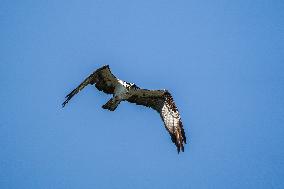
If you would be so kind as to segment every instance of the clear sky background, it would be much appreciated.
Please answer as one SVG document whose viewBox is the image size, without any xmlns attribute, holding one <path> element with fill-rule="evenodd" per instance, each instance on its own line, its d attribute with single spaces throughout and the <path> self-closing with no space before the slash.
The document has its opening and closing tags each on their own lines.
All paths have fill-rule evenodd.
<svg viewBox="0 0 284 189">
<path fill-rule="evenodd" d="M 284 2 L 280 0 L 237 0 L 233 1 L 217 0 L 148 1 L 100 0 L 60 1 L 2 0 L 0 8 L 0 82 L 1 86 L 0 99 L 0 189 L 45 189 L 112 188 L 116 189 L 175 188 L 185 189 L 192 188 L 284 188 Z M 176 149 L 164 127 L 159 115 L 150 109 L 123 102 L 114 113 L 104 110 L 100 107 L 111 97 L 91 87 L 86 88 L 62 110 L 61 105 L 65 96 L 93 71 L 105 64 L 109 64 L 114 74 L 124 80 L 135 83 L 142 88 L 155 89 L 168 89 L 173 95 L 180 111 L 189 143 L 185 147 L 185 152 L 178 155 Z"/>
</svg>

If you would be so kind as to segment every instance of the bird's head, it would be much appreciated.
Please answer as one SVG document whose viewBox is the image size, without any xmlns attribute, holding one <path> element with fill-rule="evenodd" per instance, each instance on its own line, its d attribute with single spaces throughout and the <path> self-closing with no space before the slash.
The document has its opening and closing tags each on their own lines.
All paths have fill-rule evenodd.
<svg viewBox="0 0 284 189">
<path fill-rule="evenodd" d="M 141 89 L 134 83 L 130 83 L 130 88 L 133 89 Z"/>
</svg>

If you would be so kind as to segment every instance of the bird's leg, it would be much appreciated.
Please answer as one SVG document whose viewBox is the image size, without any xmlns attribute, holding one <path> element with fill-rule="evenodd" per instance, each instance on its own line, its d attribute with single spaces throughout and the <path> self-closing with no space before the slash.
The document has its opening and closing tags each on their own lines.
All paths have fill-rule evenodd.
<svg viewBox="0 0 284 189">
<path fill-rule="evenodd" d="M 121 100 L 118 96 L 114 96 L 116 97 L 111 98 L 107 103 L 102 106 L 103 109 L 107 109 L 111 111 L 114 111 L 117 107 L 121 101 Z"/>
</svg>

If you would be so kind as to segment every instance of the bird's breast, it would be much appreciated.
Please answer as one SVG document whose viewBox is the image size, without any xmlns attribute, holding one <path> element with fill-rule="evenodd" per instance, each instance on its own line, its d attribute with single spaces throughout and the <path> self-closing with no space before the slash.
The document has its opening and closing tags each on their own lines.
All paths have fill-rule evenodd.
<svg viewBox="0 0 284 189">
<path fill-rule="evenodd" d="M 115 94 L 115 95 L 119 96 L 128 92 L 128 91 L 123 85 L 119 84 L 115 87 L 115 92 L 114 90 Z"/>
</svg>

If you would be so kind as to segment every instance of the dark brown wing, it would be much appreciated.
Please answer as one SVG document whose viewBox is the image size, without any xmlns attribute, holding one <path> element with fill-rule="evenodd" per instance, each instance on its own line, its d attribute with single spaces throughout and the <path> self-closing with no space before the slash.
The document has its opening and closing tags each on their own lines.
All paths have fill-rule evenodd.
<svg viewBox="0 0 284 189">
<path fill-rule="evenodd" d="M 92 85 L 95 84 L 96 88 L 99 90 L 104 92 L 108 94 L 113 94 L 114 92 L 115 87 L 118 83 L 118 82 L 115 76 L 112 74 L 108 65 L 106 65 L 98 69 L 94 72 L 88 77 L 76 88 L 72 91 L 65 97 L 65 101 L 63 102 L 62 107 L 63 107 L 68 103 L 71 98 L 79 92 L 86 86 L 90 84 Z"/>
<path fill-rule="evenodd" d="M 181 119 L 177 108 L 171 95 L 168 91 L 160 90 L 151 90 L 139 89 L 137 90 L 132 92 L 132 96 L 131 97 L 127 99 L 127 101 L 152 108 L 159 112 L 162 119 L 164 123 L 165 127 L 171 136 L 172 141 L 176 146 L 179 154 L 180 150 L 184 151 L 184 145 L 186 142 L 186 138 Z"/>
<path fill-rule="evenodd" d="M 163 90 L 152 90 L 142 89 L 139 89 L 131 91 L 131 97 L 128 98 L 127 101 L 132 103 L 136 103 L 137 105 L 141 105 L 152 108 L 159 112 L 162 107 L 164 103 L 164 96 L 163 98 L 165 91 Z"/>
<path fill-rule="evenodd" d="M 95 85 L 97 89 L 104 92 L 105 93 L 110 94 L 114 94 L 115 87 L 119 84 L 118 79 L 112 74 L 110 69 L 108 65 L 107 65 L 103 67 L 98 69 L 96 72 L 96 80 Z"/>
</svg>

